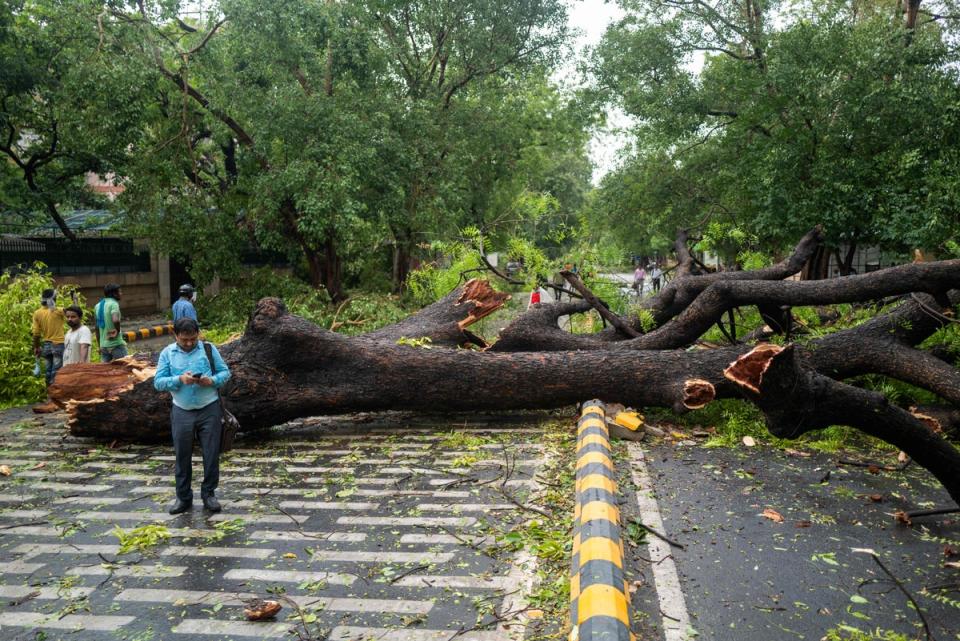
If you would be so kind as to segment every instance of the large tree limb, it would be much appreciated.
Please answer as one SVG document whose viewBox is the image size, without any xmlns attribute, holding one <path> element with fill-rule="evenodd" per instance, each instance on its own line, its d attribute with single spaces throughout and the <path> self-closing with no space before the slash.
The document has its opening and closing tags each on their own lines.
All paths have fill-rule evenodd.
<svg viewBox="0 0 960 641">
<path fill-rule="evenodd" d="M 594 294 L 583 282 L 577 275 L 570 271 L 566 270 L 562 270 L 560 274 L 591 306 L 595 310 L 618 331 L 627 337 L 637 337 L 642 335 L 609 309 L 609 307 Z"/>
<path fill-rule="evenodd" d="M 960 259 L 933 263 L 916 263 L 893 267 L 863 275 L 832 279 L 828 281 L 768 281 L 720 280 L 711 284 L 681 313 L 668 323 L 645 335 L 623 344 L 632 349 L 667 349 L 681 347 L 693 342 L 720 320 L 724 312 L 735 307 L 751 304 L 761 306 L 803 306 L 864 301 L 915 292 L 924 292 L 933 295 L 944 294 L 951 289 L 960 287 Z"/>
<path fill-rule="evenodd" d="M 898 447 L 935 476 L 943 485 L 955 502 L 960 503 L 960 452 L 911 413 L 890 404 L 883 395 L 844 384 L 805 368 L 792 346 L 762 345 L 730 364 L 724 375 L 741 387 L 748 399 L 764 413 L 768 429 L 776 436 L 783 438 L 796 438 L 809 431 L 836 425 L 849 425 Z"/>
</svg>

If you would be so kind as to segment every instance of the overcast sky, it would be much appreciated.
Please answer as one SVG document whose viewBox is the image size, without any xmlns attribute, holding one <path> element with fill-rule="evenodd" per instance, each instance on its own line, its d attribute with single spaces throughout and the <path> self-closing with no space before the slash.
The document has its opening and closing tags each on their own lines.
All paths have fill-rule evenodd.
<svg viewBox="0 0 960 641">
<path fill-rule="evenodd" d="M 570 25 L 581 32 L 575 44 L 578 58 L 584 48 L 598 43 L 609 23 L 624 14 L 615 3 L 602 0 L 571 0 L 569 15 Z M 607 114 L 609 124 L 607 131 L 597 132 L 590 144 L 590 155 L 594 165 L 593 179 L 595 184 L 616 165 L 619 151 L 626 145 L 627 137 L 620 129 L 629 126 L 629 120 L 624 114 L 615 112 Z M 572 80 L 575 73 L 575 69 L 569 69 L 565 75 Z"/>
</svg>

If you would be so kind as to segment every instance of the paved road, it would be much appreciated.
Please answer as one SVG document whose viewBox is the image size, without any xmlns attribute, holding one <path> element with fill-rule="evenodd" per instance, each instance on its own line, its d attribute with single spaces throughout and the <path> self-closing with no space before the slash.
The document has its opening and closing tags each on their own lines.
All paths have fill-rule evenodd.
<svg viewBox="0 0 960 641">
<path fill-rule="evenodd" d="M 950 506 L 949 497 L 930 475 L 914 466 L 902 473 L 871 474 L 866 468 L 837 466 L 838 456 L 816 453 L 796 457 L 770 448 L 713 449 L 690 443 L 665 442 L 649 446 L 630 445 L 632 452 L 620 450 L 617 468 L 623 468 L 627 459 L 644 449 L 651 491 L 640 494 L 657 498 L 666 536 L 686 546 L 682 549 L 666 546 L 652 536 L 647 541 L 667 549 L 679 573 L 682 601 L 689 614 L 691 633 L 677 632 L 667 639 L 699 638 L 720 641 L 791 639 L 820 640 L 828 630 L 844 626 L 868 632 L 878 628 L 904 633 L 910 638 L 925 638 L 918 615 L 904 595 L 870 556 L 855 549 L 871 548 L 920 605 L 937 640 L 960 639 L 960 572 L 943 564 L 960 558 L 944 554 L 960 552 L 960 516 L 917 519 L 912 528 L 894 523 L 894 511 Z M 673 623 L 660 612 L 679 617 L 675 595 L 662 595 L 659 610 L 635 598 L 634 606 L 640 618 L 664 629 Z M 659 557 L 649 551 L 632 560 L 632 577 L 654 582 Z M 781 523 L 761 515 L 768 507 L 783 516 Z"/>
<path fill-rule="evenodd" d="M 432 428 L 384 431 L 355 422 L 350 433 L 331 432 L 331 421 L 308 422 L 270 442 L 240 442 L 222 465 L 224 513 L 211 516 L 198 509 L 173 518 L 164 512 L 173 490 L 170 448 L 131 446 L 107 450 L 83 439 L 61 439 L 57 415 L 38 418 L 11 410 L 2 417 L 0 461 L 15 470 L 0 486 L 0 596 L 9 603 L 0 617 L 0 638 L 5 640 L 45 638 L 78 641 L 173 639 L 195 640 L 288 638 L 292 629 L 308 638 L 340 640 L 370 638 L 418 641 L 502 641 L 511 638 L 511 624 L 523 623 L 522 598 L 536 572 L 529 559 L 487 549 L 496 532 L 521 517 L 498 490 L 502 483 L 479 484 L 499 477 L 521 499 L 534 487 L 533 476 L 544 458 L 535 430 L 471 430 L 483 443 L 460 443 L 457 433 Z M 141 553 L 120 554 L 113 528 L 129 529 L 149 523 L 163 524 L 173 538 Z M 253 596 L 281 598 L 286 606 L 274 622 L 247 623 L 241 613 L 243 599 Z M 500 457 L 504 442 L 517 457 L 506 478 Z M 457 457 L 466 457 L 466 467 L 449 468 Z"/>
</svg>

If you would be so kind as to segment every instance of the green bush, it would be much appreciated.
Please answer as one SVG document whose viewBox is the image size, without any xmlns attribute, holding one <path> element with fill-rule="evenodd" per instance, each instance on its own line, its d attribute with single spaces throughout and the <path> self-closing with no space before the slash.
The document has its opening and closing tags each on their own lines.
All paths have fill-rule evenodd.
<svg viewBox="0 0 960 641">
<path fill-rule="evenodd" d="M 45 271 L 45 265 L 39 262 L 24 271 L 15 275 L 8 272 L 0 273 L 0 409 L 40 401 L 45 395 L 44 377 L 34 377 L 32 372 L 35 362 L 32 345 L 32 315 L 39 308 L 42 290 L 54 287 L 53 277 Z M 76 288 L 70 285 L 58 287 L 59 304 L 64 305 Z M 83 298 L 79 297 L 79 304 L 83 308 Z"/>
<path fill-rule="evenodd" d="M 397 297 L 383 294 L 360 293 L 337 305 L 332 305 L 326 292 L 314 288 L 296 277 L 278 274 L 268 268 L 254 270 L 240 285 L 226 288 L 216 295 L 198 300 L 198 313 L 202 321 L 204 337 L 214 343 L 220 343 L 244 329 L 246 322 L 257 301 L 264 297 L 271 296 L 283 299 L 289 312 L 311 321 L 325 328 L 348 334 L 368 332 L 406 317 L 409 312 L 400 303 Z"/>
</svg>

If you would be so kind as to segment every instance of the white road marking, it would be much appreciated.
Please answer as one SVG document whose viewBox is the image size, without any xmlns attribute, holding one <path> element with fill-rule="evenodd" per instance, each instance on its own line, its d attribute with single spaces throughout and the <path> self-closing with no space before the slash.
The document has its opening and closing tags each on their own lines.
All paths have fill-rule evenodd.
<svg viewBox="0 0 960 641">
<path fill-rule="evenodd" d="M 366 541 L 367 533 L 324 532 L 316 531 L 286 531 L 258 530 L 249 535 L 250 540 L 302 541 L 360 542 Z"/>
<path fill-rule="evenodd" d="M 486 578 L 467 575 L 460 576 L 448 575 L 422 575 L 418 574 L 401 578 L 392 585 L 423 588 L 425 587 L 504 590 L 514 589 L 518 586 L 513 578 L 506 576 L 499 576 Z"/>
<path fill-rule="evenodd" d="M 67 588 L 0 585 L 0 597 L 9 598 L 21 598 L 36 593 L 32 598 L 43 600 L 70 599 L 85 597 L 92 593 L 96 589 L 92 587 L 77 587 Z"/>
<path fill-rule="evenodd" d="M 508 634 L 497 631 L 476 631 L 461 633 L 455 630 L 432 630 L 428 629 L 414 630 L 407 630 L 392 628 L 374 628 L 351 626 L 338 626 L 326 637 L 327 641 L 450 641 L 455 637 L 457 641 L 509 641 L 512 637 Z"/>
<path fill-rule="evenodd" d="M 379 503 L 361 502 L 332 502 L 310 501 L 283 501 L 279 504 L 281 508 L 289 509 L 338 510 L 357 510 L 361 511 L 378 509 Z"/>
<path fill-rule="evenodd" d="M 657 537 L 648 536 L 647 543 L 655 585 L 658 596 L 663 628 L 666 641 L 685 641 L 688 637 L 690 621 L 678 575 L 669 545 Z M 635 485 L 638 505 L 642 522 L 661 533 L 665 531 L 657 501 L 654 494 L 653 482 L 647 470 L 643 448 L 635 442 L 629 442 L 628 447 L 632 477 Z"/>
<path fill-rule="evenodd" d="M 292 621 L 288 623 L 266 622 L 231 621 L 207 619 L 184 619 L 177 625 L 173 627 L 171 631 L 176 634 L 201 634 L 208 635 L 252 637 L 261 639 L 286 636 L 287 632 L 296 626 L 296 622 Z"/>
<path fill-rule="evenodd" d="M 2 623 L 3 628 L 9 626 L 74 630 L 113 631 L 133 621 L 136 617 L 130 616 L 80 615 L 73 614 L 59 618 L 56 613 L 50 615 L 33 612 L 4 612 Z"/>
<path fill-rule="evenodd" d="M 275 550 L 266 548 L 230 547 L 212 547 L 170 546 L 159 552 L 160 556 L 207 557 L 234 558 L 241 559 L 253 558 L 262 560 L 274 554 Z"/>
<path fill-rule="evenodd" d="M 444 563 L 453 559 L 454 553 L 412 552 L 387 552 L 365 551 L 348 551 L 316 550 L 311 558 L 315 561 L 367 563 Z"/>
<path fill-rule="evenodd" d="M 268 582 L 270 581 L 291 583 L 312 582 L 321 581 L 331 585 L 341 585 L 350 586 L 356 581 L 357 577 L 349 574 L 319 571 L 297 571 L 253 569 L 234 569 L 224 573 L 224 579 L 231 580 L 255 580 Z"/>
<path fill-rule="evenodd" d="M 345 516 L 337 519 L 337 524 L 344 525 L 402 526 L 438 527 L 442 526 L 455 527 L 466 527 L 476 523 L 476 518 L 470 517 L 367 517 Z"/>
<path fill-rule="evenodd" d="M 106 567 L 102 564 L 95 566 L 77 566 L 67 571 L 65 575 L 90 576 L 112 575 L 119 577 L 129 576 L 138 577 L 178 577 L 183 575 L 187 566 L 145 565 Z"/>
</svg>

